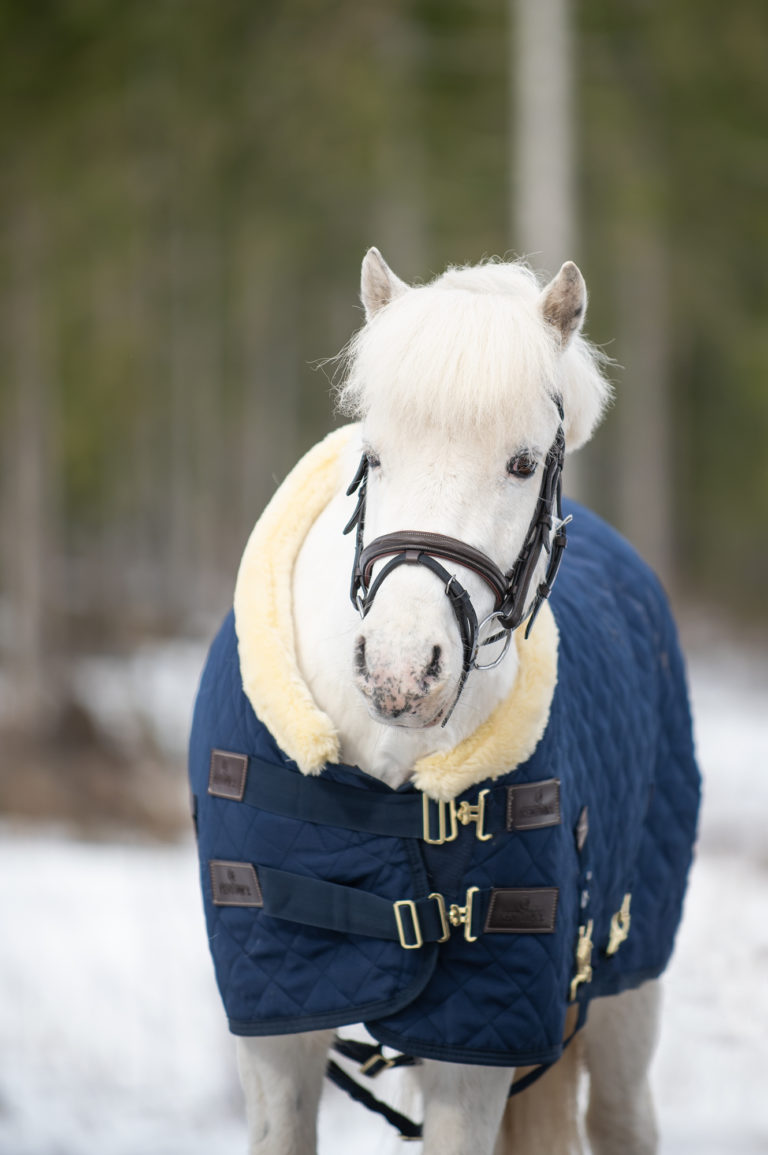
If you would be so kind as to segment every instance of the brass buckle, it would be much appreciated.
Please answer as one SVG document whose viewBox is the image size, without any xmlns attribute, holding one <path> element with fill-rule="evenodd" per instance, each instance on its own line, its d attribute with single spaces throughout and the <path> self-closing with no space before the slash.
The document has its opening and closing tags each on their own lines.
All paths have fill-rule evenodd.
<svg viewBox="0 0 768 1155">
<path fill-rule="evenodd" d="M 414 900 L 398 900 L 393 903 L 395 917 L 400 944 L 402 948 L 407 950 L 418 949 L 423 945 L 423 940 L 416 907 Z M 404 906 L 409 910 L 415 937 L 415 941 L 409 943 L 406 939 L 401 910 Z"/>
<path fill-rule="evenodd" d="M 450 938 L 450 928 L 446 911 L 445 902 L 442 894 L 438 892 L 431 892 L 428 897 L 435 900 L 437 902 L 442 931 L 442 936 L 436 941 L 441 944 Z"/>
<path fill-rule="evenodd" d="M 423 840 L 431 845 L 440 845 L 455 840 L 458 835 L 457 815 L 453 802 L 436 801 L 435 804 L 438 808 L 438 826 L 437 837 L 432 837 L 430 825 L 430 799 L 426 794 L 422 794 L 423 828 Z"/>
<path fill-rule="evenodd" d="M 387 1058 L 383 1054 L 377 1053 L 370 1056 L 360 1067 L 360 1073 L 365 1074 L 370 1078 L 374 1078 L 383 1072 L 395 1066 L 395 1060 L 392 1058 Z"/>
<path fill-rule="evenodd" d="M 591 959 L 593 946 L 592 940 L 593 922 L 590 918 L 587 924 L 579 927 L 579 934 L 576 949 L 576 958 L 577 970 L 570 987 L 569 1001 L 574 1002 L 578 988 L 583 983 L 591 983 L 592 975 Z"/>
<path fill-rule="evenodd" d="M 474 886 L 467 889 L 465 900 L 466 905 L 462 907 L 457 904 L 451 904 L 448 916 L 451 925 L 455 927 L 464 926 L 464 937 L 467 942 L 477 941 L 477 936 L 472 934 L 473 895 L 479 891 L 478 887 Z"/>
<path fill-rule="evenodd" d="M 630 912 L 631 892 L 624 895 L 620 910 L 612 915 L 610 927 L 609 940 L 605 953 L 609 955 L 614 955 L 628 936 L 631 923 Z"/>
<path fill-rule="evenodd" d="M 488 841 L 493 837 L 492 833 L 484 833 L 485 804 L 486 796 L 490 793 L 490 789 L 484 789 L 479 793 L 476 805 L 472 805 L 467 801 L 463 801 L 456 811 L 456 817 L 465 827 L 472 822 L 476 822 L 476 838 L 481 841 Z"/>
</svg>

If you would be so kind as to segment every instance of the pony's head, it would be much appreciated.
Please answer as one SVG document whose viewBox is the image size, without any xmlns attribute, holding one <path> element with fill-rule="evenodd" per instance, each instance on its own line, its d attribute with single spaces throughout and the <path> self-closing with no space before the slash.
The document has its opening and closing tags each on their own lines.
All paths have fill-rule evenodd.
<svg viewBox="0 0 768 1155">
<path fill-rule="evenodd" d="M 491 263 L 448 271 L 427 286 L 409 287 L 391 271 L 378 251 L 372 248 L 363 261 L 361 294 L 367 322 L 348 347 L 348 370 L 339 396 L 341 410 L 361 420 L 365 463 L 365 543 L 401 531 L 442 535 L 482 553 L 505 574 L 512 572 L 542 502 L 543 482 L 562 433 L 568 450 L 576 449 L 591 436 L 610 391 L 601 371 L 599 353 L 580 335 L 588 300 L 581 272 L 569 261 L 544 289 L 527 267 L 519 263 Z M 446 719 L 467 674 L 467 640 L 457 628 L 456 589 L 465 589 L 479 622 L 498 608 L 491 585 L 468 560 L 454 556 L 436 566 L 418 562 L 414 551 L 390 569 L 366 604 L 354 651 L 355 680 L 377 721 L 420 729 Z M 556 516 L 544 533 L 546 547 L 534 556 L 521 618 L 529 612 L 546 571 L 549 538 L 558 529 Z M 468 683 L 463 702 L 470 703 L 498 675 L 476 674 Z M 388 563 L 384 555 L 371 566 L 363 588 L 369 591 Z M 485 633 L 499 633 L 495 619 Z"/>
</svg>

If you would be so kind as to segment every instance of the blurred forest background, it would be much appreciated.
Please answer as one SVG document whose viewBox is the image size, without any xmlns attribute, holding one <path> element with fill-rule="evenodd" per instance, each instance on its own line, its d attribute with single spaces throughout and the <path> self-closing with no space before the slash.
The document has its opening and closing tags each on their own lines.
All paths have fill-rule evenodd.
<svg viewBox="0 0 768 1155">
<path fill-rule="evenodd" d="M 103 725 L 81 675 L 88 660 L 92 687 L 106 682 L 93 658 L 108 654 L 125 663 L 151 641 L 203 637 L 228 607 L 241 547 L 261 507 L 296 459 L 332 422 L 328 380 L 313 363 L 338 351 L 362 319 L 357 297 L 360 259 L 374 243 L 403 278 L 426 280 L 449 264 L 518 253 L 549 274 L 568 256 L 578 261 L 591 288 L 588 334 L 616 360 L 617 404 L 576 472 L 579 493 L 627 534 L 662 572 L 678 607 L 752 631 L 767 624 L 768 558 L 768 9 L 762 0 L 622 0 L 283 0 L 158 0 L 148 3 L 107 0 L 0 0 L 0 543 L 0 811 L 81 815 L 84 796 L 128 822 L 143 818 L 132 794 L 115 803 L 129 766 L 140 775 L 175 761 L 150 732 L 122 743 Z M 158 828 L 173 828 L 175 786 L 163 811 L 155 783 L 153 815 Z"/>
</svg>

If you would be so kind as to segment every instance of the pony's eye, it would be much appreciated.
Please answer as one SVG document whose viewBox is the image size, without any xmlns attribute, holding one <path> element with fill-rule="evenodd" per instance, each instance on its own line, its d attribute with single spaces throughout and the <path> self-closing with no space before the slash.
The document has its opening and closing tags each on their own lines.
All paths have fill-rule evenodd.
<svg viewBox="0 0 768 1155">
<path fill-rule="evenodd" d="M 507 473 L 511 476 L 523 479 L 531 477 L 536 471 L 538 462 L 529 452 L 524 452 L 511 457 L 506 466 Z"/>
<path fill-rule="evenodd" d="M 374 470 L 380 466 L 380 458 L 373 450 L 367 450 L 365 456 L 369 469 Z"/>
</svg>

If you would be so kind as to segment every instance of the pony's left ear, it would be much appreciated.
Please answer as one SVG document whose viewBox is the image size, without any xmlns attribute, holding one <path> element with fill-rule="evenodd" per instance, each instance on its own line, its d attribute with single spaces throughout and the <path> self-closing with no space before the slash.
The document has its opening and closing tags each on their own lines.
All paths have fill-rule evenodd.
<svg viewBox="0 0 768 1155">
<path fill-rule="evenodd" d="M 367 320 L 371 319 L 377 312 L 392 300 L 406 291 L 408 287 L 389 267 L 377 248 L 371 246 L 363 260 L 361 272 L 361 300 L 364 306 Z"/>
<path fill-rule="evenodd" d="M 542 292 L 539 299 L 539 307 L 544 320 L 553 330 L 561 351 L 559 380 L 555 383 L 557 391 L 561 396 L 565 411 L 564 424 L 567 452 L 574 451 L 589 440 L 611 396 L 611 387 L 601 368 L 605 359 L 585 339 L 573 340 L 583 325 L 587 303 L 587 292 L 583 276 L 575 264 L 569 261 L 564 264 L 557 275 Z"/>
<path fill-rule="evenodd" d="M 555 278 L 544 288 L 539 299 L 539 306 L 545 321 L 554 328 L 564 349 L 573 335 L 581 329 L 585 317 L 587 302 L 587 293 L 585 281 L 575 262 L 567 261 L 562 266 Z"/>
</svg>

